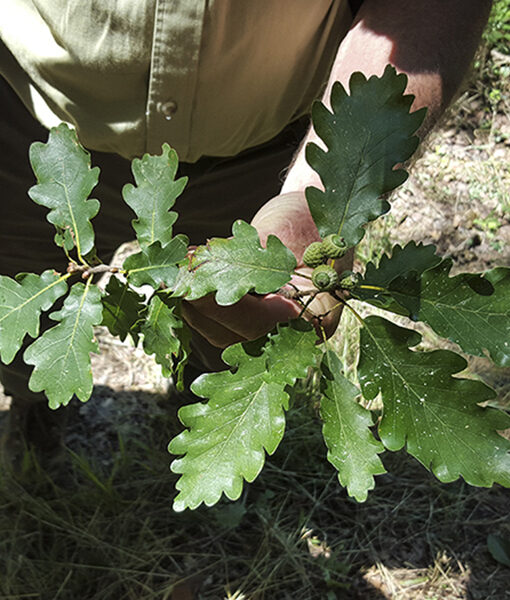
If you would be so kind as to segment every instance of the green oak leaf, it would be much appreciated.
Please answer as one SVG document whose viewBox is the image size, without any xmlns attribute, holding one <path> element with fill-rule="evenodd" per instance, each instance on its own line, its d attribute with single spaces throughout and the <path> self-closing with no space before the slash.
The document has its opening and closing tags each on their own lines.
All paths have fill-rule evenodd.
<svg viewBox="0 0 510 600">
<path fill-rule="evenodd" d="M 203 502 L 209 506 L 215 504 L 224 492 L 232 501 L 240 497 L 244 479 L 249 482 L 255 479 L 263 467 L 266 452 L 270 455 L 275 451 L 284 434 L 285 422 L 284 410 L 288 408 L 289 395 L 284 391 L 287 383 L 293 383 L 297 377 L 306 374 L 303 355 L 292 355 L 291 348 L 296 340 L 294 334 L 299 325 L 292 323 L 286 326 L 281 324 L 278 333 L 254 342 L 234 344 L 222 353 L 222 359 L 236 370 L 201 375 L 192 385 L 192 391 L 198 396 L 209 399 L 207 403 L 201 402 L 180 408 L 179 418 L 187 429 L 170 442 L 169 451 L 175 454 L 186 455 L 172 462 L 171 470 L 182 475 L 176 485 L 180 492 L 174 502 L 174 509 L 180 511 L 186 508 L 194 509 Z M 301 348 L 308 359 L 308 367 L 316 363 L 317 353 L 308 340 Z M 290 357 L 289 371 L 285 376 L 283 367 L 276 358 L 280 353 Z M 273 377 L 272 365 L 276 369 Z M 310 339 L 305 329 L 305 337 Z"/>
<path fill-rule="evenodd" d="M 83 403 L 91 396 L 93 385 L 90 352 L 98 352 L 98 345 L 94 338 L 93 326 L 101 324 L 102 318 L 101 294 L 96 285 L 75 283 L 65 301 L 62 309 L 50 314 L 50 318 L 60 323 L 49 329 L 28 347 L 24 354 L 25 363 L 35 366 L 29 381 L 29 388 L 35 392 L 44 392 L 48 399 L 50 408 L 56 409 L 61 405 L 67 405 L 75 394 Z"/>
<path fill-rule="evenodd" d="M 321 367 L 321 389 L 323 396 L 321 400 L 320 413 L 323 423 L 323 435 L 328 451 L 328 460 L 338 471 L 338 477 L 340 484 L 347 488 L 348 494 L 359 502 L 365 502 L 369 491 L 375 487 L 374 475 L 381 474 L 386 472 L 378 454 L 384 451 L 383 444 L 375 439 L 369 428 L 373 425 L 371 413 L 355 400 L 361 394 L 357 387 L 348 381 L 342 374 L 342 364 L 334 352 L 328 351 L 324 356 Z"/>
<path fill-rule="evenodd" d="M 130 283 L 136 286 L 140 286 L 147 284 L 157 289 L 162 284 L 168 287 L 172 287 L 179 271 L 178 264 L 185 259 L 188 251 L 188 239 L 185 235 L 179 234 L 163 247 L 157 241 L 150 245 L 144 248 L 138 253 L 128 256 L 124 262 L 123 267 Z"/>
<path fill-rule="evenodd" d="M 358 374 L 364 397 L 370 400 L 381 392 L 384 409 L 379 433 L 384 446 L 390 450 L 398 450 L 407 444 L 407 451 L 433 472 L 442 482 L 452 482 L 461 476 L 471 485 L 490 487 L 495 482 L 510 487 L 510 442 L 496 433 L 510 427 L 510 417 L 503 412 L 478 404 L 493 398 L 494 392 L 481 382 L 453 377 L 468 365 L 463 358 L 450 351 L 417 352 L 408 349 L 420 342 L 421 336 L 416 332 L 399 327 L 379 317 L 372 316 L 365 319 L 361 332 Z"/>
<path fill-rule="evenodd" d="M 69 252 L 75 245 L 79 256 L 84 256 L 94 248 L 94 231 L 90 221 L 99 211 L 99 200 L 87 198 L 98 181 L 99 167 L 90 168 L 90 154 L 79 144 L 75 131 L 63 123 L 50 130 L 48 143 L 34 142 L 30 147 L 30 161 L 38 183 L 29 190 L 29 195 L 34 202 L 50 209 L 46 219 L 56 227 L 55 243 Z"/>
<path fill-rule="evenodd" d="M 489 271 L 482 276 L 473 274 L 460 274 L 453 277 L 448 277 L 453 262 L 448 258 L 435 268 L 424 273 L 419 282 L 419 287 L 402 286 L 392 292 L 394 299 L 408 309 L 411 318 L 425 322 L 438 334 L 456 343 L 467 353 L 483 356 L 486 350 L 494 362 L 501 366 L 510 367 L 510 269 L 501 267 Z"/>
<path fill-rule="evenodd" d="M 123 342 L 129 333 L 133 340 L 137 345 L 139 337 L 141 313 L 145 308 L 144 297 L 133 290 L 128 283 L 123 283 L 116 277 L 111 277 L 105 288 L 105 293 L 102 298 L 103 308 L 103 318 L 102 325 L 107 327 L 111 334 L 119 337 Z"/>
<path fill-rule="evenodd" d="M 48 269 L 40 275 L 20 273 L 15 279 L 0 275 L 0 358 L 4 364 L 10 364 L 21 347 L 26 334 L 34 338 L 38 337 L 40 317 L 41 312 L 49 309 L 57 299 L 65 294 L 68 289 L 64 277 Z"/>
<path fill-rule="evenodd" d="M 147 311 L 146 317 L 141 326 L 141 332 L 144 336 L 143 345 L 145 352 L 149 355 L 154 354 L 156 362 L 161 365 L 164 376 L 172 375 L 174 359 L 180 357 L 182 332 L 185 326 L 177 312 L 178 308 L 175 303 L 171 305 L 171 299 L 162 299 L 159 295 L 154 295 L 151 299 Z"/>
<path fill-rule="evenodd" d="M 133 220 L 132 224 L 141 248 L 149 246 L 158 240 L 163 247 L 172 240 L 172 228 L 177 218 L 177 213 L 170 210 L 177 198 L 181 194 L 187 183 L 187 177 L 175 178 L 178 166 L 178 158 L 176 152 L 167 144 L 162 144 L 162 155 L 154 156 L 146 154 L 140 159 L 136 158 L 132 161 L 132 170 L 137 187 L 127 183 L 122 190 L 124 200 L 136 214 L 138 218 Z"/>
<path fill-rule="evenodd" d="M 191 353 L 192 332 L 190 327 L 182 320 L 183 326 L 174 330 L 179 339 L 180 343 L 179 353 L 174 359 L 172 376 L 173 382 L 178 392 L 179 391 L 184 391 L 185 389 L 184 375 L 186 366 Z"/>
<path fill-rule="evenodd" d="M 267 358 L 268 374 L 272 381 L 284 384 L 293 385 L 297 379 L 306 377 L 310 367 L 316 365 L 318 358 L 322 355 L 322 351 L 317 345 L 317 335 L 313 326 L 303 319 L 294 319 L 287 323 L 277 323 L 276 333 L 269 333 L 269 340 L 275 342 L 265 347 L 265 354 Z"/>
<path fill-rule="evenodd" d="M 359 71 L 350 77 L 350 96 L 339 82 L 334 83 L 331 95 L 332 113 L 322 103 L 315 103 L 312 112 L 313 125 L 317 134 L 325 143 L 327 151 L 312 143 L 306 146 L 306 157 L 308 162 L 321 178 L 325 191 L 312 187 L 306 188 L 306 195 L 313 218 L 322 237 L 332 233 L 340 233 L 349 247 L 356 245 L 363 237 L 365 224 L 375 219 L 389 210 L 389 204 L 381 195 L 401 185 L 408 177 L 404 169 L 394 170 L 395 165 L 408 159 L 416 149 L 419 141 L 414 134 L 422 122 L 425 114 L 425 109 L 409 113 L 414 96 L 403 95 L 408 78 L 403 74 L 397 75 L 394 68 L 388 64 L 381 78 L 373 76 L 367 80 Z"/>
<path fill-rule="evenodd" d="M 392 283 L 396 281 L 407 288 L 419 286 L 419 279 L 424 272 L 437 266 L 443 260 L 435 254 L 436 249 L 434 245 L 422 245 L 411 241 L 403 247 L 396 245 L 392 248 L 392 256 L 383 255 L 378 266 L 371 262 L 367 265 L 365 274 L 358 284 L 350 292 L 356 298 L 370 303 L 376 306 L 401 314 L 406 314 L 408 311 L 393 299 L 391 292 Z"/>
<path fill-rule="evenodd" d="M 510 539 L 508 535 L 505 537 L 501 535 L 489 534 L 487 537 L 487 549 L 496 561 L 510 568 Z"/>
<path fill-rule="evenodd" d="M 185 296 L 187 300 L 194 300 L 215 292 L 218 305 L 233 305 L 249 292 L 264 294 L 274 292 L 290 281 L 293 271 L 297 265 L 294 255 L 283 244 L 279 239 L 272 235 L 268 237 L 266 248 L 262 248 L 256 229 L 242 220 L 238 220 L 232 225 L 233 238 L 213 238 L 207 244 L 196 249 L 188 265 L 181 267 L 175 287 L 174 295 Z"/>
<path fill-rule="evenodd" d="M 179 512 L 187 507 L 194 509 L 203 502 L 209 506 L 216 503 L 223 492 L 232 500 L 238 499 L 242 491 L 243 478 L 250 482 L 254 480 L 262 469 L 265 460 L 264 449 L 269 455 L 275 451 L 283 436 L 285 424 L 284 410 L 288 407 L 288 396 L 283 389 L 283 385 L 266 380 L 266 359 L 262 357 L 241 359 L 235 374 L 228 371 L 201 376 L 192 387 L 194 394 L 210 398 L 208 404 L 196 403 L 179 409 L 179 418 L 188 429 L 172 440 L 169 446 L 169 452 L 186 455 L 172 463 L 172 472 L 182 474 L 175 487 L 180 491 L 174 502 L 174 509 Z"/>
</svg>

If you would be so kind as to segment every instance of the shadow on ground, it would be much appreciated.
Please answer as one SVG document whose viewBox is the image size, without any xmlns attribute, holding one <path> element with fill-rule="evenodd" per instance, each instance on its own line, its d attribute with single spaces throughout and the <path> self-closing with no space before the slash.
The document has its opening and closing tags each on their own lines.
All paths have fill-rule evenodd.
<svg viewBox="0 0 510 600">
<path fill-rule="evenodd" d="M 176 477 L 168 471 L 167 441 L 178 431 L 175 402 L 158 394 L 112 391 L 107 386 L 98 386 L 91 401 L 77 410 L 80 418 L 68 429 L 68 452 L 63 462 L 46 473 L 34 463 L 17 479 L 4 474 L 0 485 L 0 598 L 22 598 L 99 600 L 122 599 L 217 600 L 225 598 L 250 600 L 291 598 L 295 600 L 333 599 L 366 600 L 435 598 L 501 600 L 508 597 L 509 570 L 494 561 L 486 546 L 487 534 L 509 534 L 508 510 L 510 490 L 476 489 L 459 482 L 443 486 L 405 454 L 386 454 L 385 465 L 392 473 L 380 476 L 367 502 L 361 505 L 348 498 L 325 460 L 318 421 L 311 407 L 296 408 L 290 412 L 287 435 L 274 456 L 269 459 L 260 477 L 246 488 L 238 503 L 222 501 L 215 507 L 177 514 L 171 507 Z"/>
</svg>

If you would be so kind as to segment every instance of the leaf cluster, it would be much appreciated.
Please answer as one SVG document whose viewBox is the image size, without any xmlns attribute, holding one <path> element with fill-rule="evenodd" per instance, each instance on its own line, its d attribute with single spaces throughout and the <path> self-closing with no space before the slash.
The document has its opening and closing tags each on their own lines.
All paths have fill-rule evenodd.
<svg viewBox="0 0 510 600">
<path fill-rule="evenodd" d="M 56 228 L 55 240 L 70 262 L 66 273 L 20 274 L 14 279 L 0 275 L 0 359 L 9 364 L 24 345 L 24 360 L 34 367 L 28 386 L 45 393 L 52 409 L 68 403 L 74 396 L 86 402 L 93 388 L 90 354 L 97 351 L 93 328 L 101 323 L 123 340 L 129 335 L 182 386 L 183 372 L 190 350 L 191 332 L 181 316 L 182 302 L 213 295 L 218 305 L 233 305 L 247 294 L 283 292 L 301 304 L 304 313 L 316 295 L 328 293 L 360 322 L 360 347 L 357 368 L 358 386 L 347 380 L 339 357 L 328 342 L 317 345 L 323 314 L 315 315 L 314 327 L 301 318 L 279 326 L 260 340 L 232 345 L 222 353 L 228 370 L 199 376 L 191 389 L 201 400 L 178 411 L 185 429 L 170 442 L 169 451 L 178 456 L 170 468 L 179 475 L 175 510 L 215 504 L 223 494 L 234 501 L 241 495 L 244 481 L 252 482 L 262 470 L 266 454 L 274 454 L 284 434 L 290 387 L 314 369 L 321 389 L 320 416 L 327 457 L 337 471 L 339 481 L 356 500 L 364 501 L 375 484 L 375 476 L 386 471 L 380 454 L 404 448 L 443 482 L 462 477 L 473 486 L 510 485 L 510 442 L 498 433 L 510 426 L 510 416 L 487 405 L 494 393 L 485 385 L 458 375 L 467 367 L 464 358 L 450 351 L 418 351 L 420 337 L 413 329 L 394 324 L 391 314 L 422 322 L 438 334 L 456 343 L 465 353 L 489 357 L 500 366 L 510 366 L 510 269 L 500 267 L 483 274 L 450 275 L 452 260 L 438 256 L 434 247 L 411 242 L 366 267 L 365 274 L 334 271 L 334 258 L 361 241 L 366 225 L 390 209 L 386 194 L 407 179 L 402 165 L 418 146 L 417 132 L 425 111 L 410 112 L 413 98 L 404 94 L 407 79 L 388 66 L 381 78 L 353 74 L 348 92 L 339 83 L 333 86 L 330 111 L 318 102 L 312 112 L 314 127 L 327 149 L 311 144 L 307 149 L 307 160 L 320 176 L 325 189 L 309 188 L 306 193 L 310 211 L 322 237 L 335 242 L 334 253 L 311 257 L 319 271 L 310 290 L 292 289 L 292 277 L 297 274 L 295 257 L 278 238 L 270 235 L 264 248 L 254 227 L 242 221 L 234 221 L 231 238 L 215 238 L 190 252 L 186 236 L 172 234 L 177 215 L 172 209 L 187 181 L 177 177 L 178 161 L 175 152 L 165 144 L 160 156 L 144 156 L 131 164 L 136 185 L 123 186 L 123 199 L 135 214 L 132 225 L 140 250 L 119 265 L 103 265 L 96 255 L 92 220 L 99 210 L 99 201 L 89 198 L 99 176 L 72 130 L 64 124 L 51 131 L 47 144 L 33 144 L 30 157 L 38 182 L 29 192 L 34 201 L 48 208 L 48 219 Z M 351 299 L 385 310 L 385 316 L 360 317 Z M 378 419 L 365 407 L 378 397 L 384 406 Z M 40 316 L 47 312 L 55 324 L 40 334 Z M 111 273 L 106 288 L 98 285 L 99 275 Z M 334 273 L 325 285 L 323 277 Z"/>
</svg>

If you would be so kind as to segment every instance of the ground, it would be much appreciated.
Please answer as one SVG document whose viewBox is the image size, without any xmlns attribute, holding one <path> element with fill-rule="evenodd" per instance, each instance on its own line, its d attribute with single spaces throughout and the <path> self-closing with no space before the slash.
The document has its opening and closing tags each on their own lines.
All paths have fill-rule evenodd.
<svg viewBox="0 0 510 600">
<path fill-rule="evenodd" d="M 281 599 L 307 600 L 345 598 L 351 600 L 503 600 L 510 597 L 510 571 L 489 552 L 495 540 L 510 540 L 509 489 L 474 489 L 461 482 L 441 484 L 404 453 L 390 454 L 384 462 L 392 472 L 378 477 L 376 488 L 365 504 L 356 504 L 339 486 L 333 469 L 321 458 L 325 453 L 319 436 L 314 381 L 305 381 L 293 400 L 286 438 L 255 483 L 248 487 L 238 503 L 221 502 L 217 507 L 176 515 L 171 508 L 175 479 L 169 472 L 166 442 L 177 432 L 176 405 L 157 366 L 139 350 L 113 339 L 104 329 L 97 332 L 102 354 L 92 359 L 96 386 L 90 402 L 74 407 L 77 414 L 65 436 L 69 452 L 64 464 L 47 472 L 40 467 L 28 477 L 0 481 L 0 599 L 37 598 L 210 600 L 227 598 L 240 600 Z M 452 255 L 457 270 L 482 271 L 495 265 L 510 265 L 510 138 L 508 86 L 499 90 L 500 98 L 491 99 L 479 84 L 472 83 L 414 164 L 410 181 L 393 197 L 390 217 L 369 231 L 357 257 L 360 266 L 394 244 L 413 240 L 436 244 L 441 254 Z M 497 388 L 499 406 L 510 408 L 510 369 L 495 369 L 484 358 L 470 361 L 470 371 Z M 344 327 L 335 344 L 347 356 L 350 342 Z M 493 63 L 509 70 L 508 56 L 494 50 Z"/>
</svg>

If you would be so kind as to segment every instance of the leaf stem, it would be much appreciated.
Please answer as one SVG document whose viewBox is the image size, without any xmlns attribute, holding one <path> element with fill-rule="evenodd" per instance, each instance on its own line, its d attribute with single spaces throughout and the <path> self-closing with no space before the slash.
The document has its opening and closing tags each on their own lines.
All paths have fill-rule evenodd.
<svg viewBox="0 0 510 600">
<path fill-rule="evenodd" d="M 62 248 L 70 264 L 71 263 L 76 264 L 76 262 L 70 255 L 64 244 L 64 246 L 63 245 Z"/>
<path fill-rule="evenodd" d="M 328 341 L 325 330 L 322 324 L 323 323 L 319 323 L 319 327 L 321 335 L 323 339 L 323 343 L 327 346 Z"/>
<path fill-rule="evenodd" d="M 330 314 L 332 312 L 336 310 L 340 305 L 344 305 L 346 303 L 344 302 L 339 302 L 332 307 L 326 312 L 321 314 L 320 317 L 323 318 Z"/>
<path fill-rule="evenodd" d="M 77 255 L 79 260 L 85 268 L 86 267 L 89 265 L 87 263 L 81 254 L 81 252 L 77 247 Z"/>
<path fill-rule="evenodd" d="M 385 288 L 379 286 L 375 286 L 371 285 L 370 285 L 363 284 L 355 286 L 359 289 L 375 290 L 376 291 L 386 292 L 389 291 Z"/>
<path fill-rule="evenodd" d="M 314 299 L 316 295 L 317 294 L 314 294 L 309 297 L 307 301 L 303 303 L 302 309 L 298 317 L 299 318 L 303 317 L 304 314 L 308 308 L 308 307 Z"/>
<path fill-rule="evenodd" d="M 364 320 L 354 308 L 342 298 L 336 294 L 335 293 L 335 297 L 339 300 L 339 302 L 349 309 L 360 323 L 360 324 L 364 325 Z"/>
</svg>

